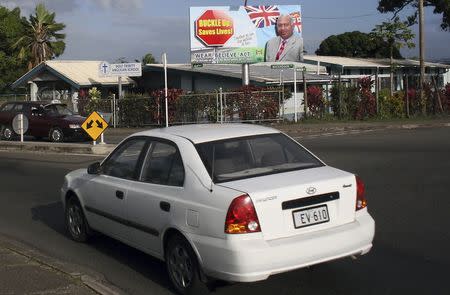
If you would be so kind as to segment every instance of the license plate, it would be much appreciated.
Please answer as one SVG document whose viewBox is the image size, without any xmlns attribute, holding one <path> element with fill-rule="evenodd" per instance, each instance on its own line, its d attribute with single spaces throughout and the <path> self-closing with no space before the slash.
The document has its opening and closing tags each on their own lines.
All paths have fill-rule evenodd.
<svg viewBox="0 0 450 295">
<path fill-rule="evenodd" d="M 322 205 L 320 206 L 312 207 L 304 209 L 297 210 L 292 212 L 293 216 L 294 224 L 295 228 L 299 228 L 328 222 L 330 220 L 329 217 L 327 205 Z"/>
</svg>

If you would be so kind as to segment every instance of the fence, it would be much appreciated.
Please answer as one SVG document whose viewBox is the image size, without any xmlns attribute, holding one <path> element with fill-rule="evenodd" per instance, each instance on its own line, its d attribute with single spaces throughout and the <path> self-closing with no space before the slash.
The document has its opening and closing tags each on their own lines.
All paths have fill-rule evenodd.
<svg viewBox="0 0 450 295">
<path fill-rule="evenodd" d="M 226 92 L 219 91 L 211 93 L 178 95 L 168 95 L 168 112 L 170 124 L 214 123 L 219 122 L 256 122 L 281 120 L 284 102 L 282 90 L 266 90 L 260 91 Z M 86 116 L 94 110 L 104 114 L 111 124 L 124 127 L 135 126 L 161 126 L 165 124 L 165 95 L 157 95 L 153 97 L 147 96 L 128 97 L 115 100 L 111 98 L 105 99 L 90 100 L 86 98 L 79 98 L 78 103 L 79 114 Z M 114 103 L 116 107 L 114 113 Z"/>
<path fill-rule="evenodd" d="M 28 100 L 28 94 L 0 94 L 0 105 L 4 103 L 4 102 L 11 101 L 23 101 Z"/>
</svg>

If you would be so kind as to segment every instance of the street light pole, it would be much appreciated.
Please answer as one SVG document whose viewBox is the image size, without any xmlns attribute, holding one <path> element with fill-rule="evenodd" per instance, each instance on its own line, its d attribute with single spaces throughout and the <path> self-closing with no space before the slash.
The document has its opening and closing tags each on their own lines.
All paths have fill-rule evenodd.
<svg viewBox="0 0 450 295">
<path fill-rule="evenodd" d="M 422 110 L 422 114 L 425 115 L 426 111 L 426 103 L 424 103 L 423 96 L 424 78 L 425 74 L 424 55 L 425 48 L 424 35 L 424 9 L 423 0 L 419 0 L 419 36 L 420 58 L 420 100 L 422 104 L 423 102 Z"/>
</svg>

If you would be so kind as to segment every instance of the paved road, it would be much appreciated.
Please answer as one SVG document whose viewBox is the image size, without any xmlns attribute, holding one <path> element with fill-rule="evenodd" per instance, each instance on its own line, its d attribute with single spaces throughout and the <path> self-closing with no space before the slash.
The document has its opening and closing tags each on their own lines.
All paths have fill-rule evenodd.
<svg viewBox="0 0 450 295">
<path fill-rule="evenodd" d="M 377 223 L 376 235 L 372 252 L 358 260 L 346 259 L 332 262 L 309 269 L 304 269 L 274 276 L 264 282 L 218 286 L 214 294 L 371 294 L 448 294 L 447 275 L 450 264 L 450 220 L 449 216 L 450 204 L 450 128 L 427 128 L 412 130 L 390 130 L 368 133 L 306 139 L 302 142 L 329 164 L 359 174 L 366 182 L 370 211 Z M 83 167 L 99 158 L 62 155 L 26 154 L 0 152 L 0 232 L 25 242 L 54 257 L 104 274 L 106 278 L 130 294 L 172 294 L 162 263 L 109 238 L 97 237 L 89 246 L 72 242 L 64 232 L 62 208 L 59 202 L 59 188 L 65 173 L 78 167 Z"/>
</svg>

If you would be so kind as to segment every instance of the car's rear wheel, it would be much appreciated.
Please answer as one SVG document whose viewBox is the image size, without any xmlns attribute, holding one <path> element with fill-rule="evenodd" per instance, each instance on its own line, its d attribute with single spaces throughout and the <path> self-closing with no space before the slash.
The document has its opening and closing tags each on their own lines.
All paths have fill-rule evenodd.
<svg viewBox="0 0 450 295">
<path fill-rule="evenodd" d="M 200 276 L 200 272 L 197 258 L 190 245 L 184 238 L 179 235 L 173 235 L 169 240 L 166 247 L 165 255 L 166 265 L 169 277 L 173 285 L 179 294 L 208 294 L 209 290 L 206 284 L 201 281 Z"/>
<path fill-rule="evenodd" d="M 72 239 L 78 242 L 85 242 L 89 239 L 90 235 L 90 230 L 81 206 L 80 203 L 76 197 L 73 196 L 68 199 L 65 212 L 66 227 Z"/>
<path fill-rule="evenodd" d="M 64 138 L 64 135 L 61 129 L 56 127 L 57 128 L 52 128 L 49 133 L 49 137 L 50 141 L 55 142 L 62 142 Z"/>
<path fill-rule="evenodd" d="M 1 139 L 6 140 L 12 140 L 15 135 L 15 133 L 12 127 L 10 126 L 2 126 L 1 131 Z"/>
</svg>

